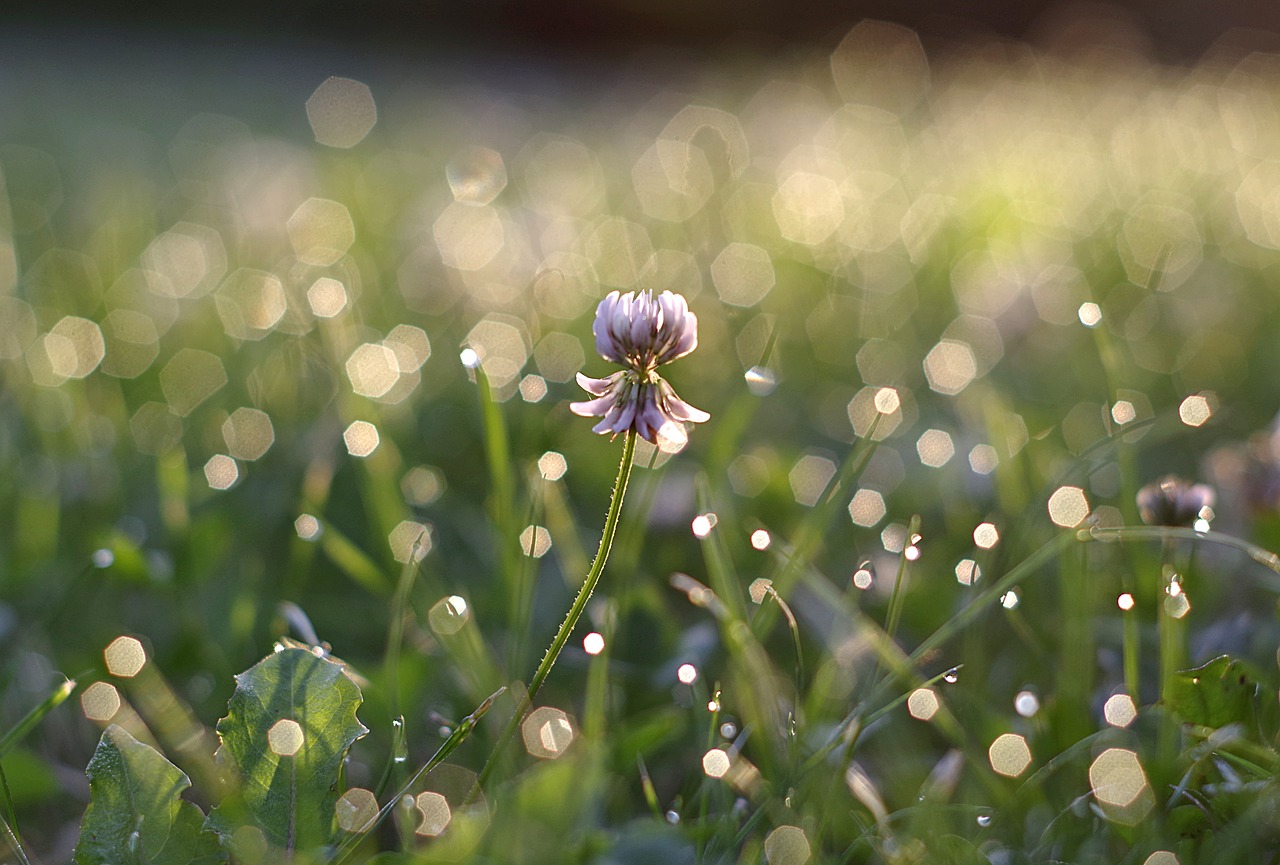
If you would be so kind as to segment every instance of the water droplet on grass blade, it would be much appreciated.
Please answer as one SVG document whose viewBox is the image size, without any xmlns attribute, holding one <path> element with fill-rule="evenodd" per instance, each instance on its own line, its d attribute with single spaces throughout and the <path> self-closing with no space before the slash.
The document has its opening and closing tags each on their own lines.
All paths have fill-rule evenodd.
<svg viewBox="0 0 1280 865">
<path fill-rule="evenodd" d="M 977 816 L 976 821 L 978 826 L 984 828 L 991 826 L 992 818 L 990 814 L 981 814 Z"/>
<path fill-rule="evenodd" d="M 958 682 L 959 674 L 959 667 L 954 667 L 946 672 L 943 677 L 944 681 L 949 684 L 954 684 Z"/>
</svg>

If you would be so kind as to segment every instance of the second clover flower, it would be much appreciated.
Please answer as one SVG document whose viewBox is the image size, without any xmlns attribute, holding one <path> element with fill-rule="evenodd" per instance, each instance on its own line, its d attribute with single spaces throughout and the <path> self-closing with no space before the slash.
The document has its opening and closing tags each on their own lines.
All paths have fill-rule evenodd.
<svg viewBox="0 0 1280 865">
<path fill-rule="evenodd" d="M 594 379 L 579 373 L 576 381 L 596 399 L 571 403 L 570 409 L 579 416 L 603 418 L 592 428 L 596 433 L 616 435 L 632 430 L 654 444 L 665 425 L 681 428 L 684 422 L 704 423 L 711 416 L 681 400 L 668 383 L 657 374 L 657 367 L 689 354 L 697 347 L 697 319 L 682 296 L 665 290 L 655 299 L 650 292 L 637 293 L 613 291 L 599 303 L 593 325 L 597 349 L 602 358 L 626 367 L 606 378 Z"/>
</svg>

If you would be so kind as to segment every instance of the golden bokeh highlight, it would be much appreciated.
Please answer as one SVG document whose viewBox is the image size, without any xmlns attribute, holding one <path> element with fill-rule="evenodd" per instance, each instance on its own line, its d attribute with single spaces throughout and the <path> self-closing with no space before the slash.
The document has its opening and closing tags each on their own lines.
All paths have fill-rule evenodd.
<svg viewBox="0 0 1280 865">
<path fill-rule="evenodd" d="M 226 454 L 216 454 L 206 462 L 203 469 L 206 481 L 211 489 L 218 490 L 226 490 L 230 488 L 238 481 L 240 476 L 239 467 L 235 460 Z"/>
<path fill-rule="evenodd" d="M 535 558 L 541 558 L 552 548 L 551 536 L 545 527 L 531 525 L 523 529 L 519 537 L 519 542 L 524 555 Z"/>
<path fill-rule="evenodd" d="M 480 271 L 497 257 L 506 244 L 506 230 L 499 212 L 493 207 L 454 202 L 447 206 L 433 224 L 432 233 L 442 261 L 450 267 L 463 272 Z"/>
<path fill-rule="evenodd" d="M 756 529 L 751 534 L 749 539 L 752 547 L 756 550 L 761 551 L 767 550 L 772 544 L 772 538 L 769 532 L 764 529 Z"/>
<path fill-rule="evenodd" d="M 44 336 L 43 345 L 52 374 L 61 379 L 84 379 L 97 368 L 105 356 L 105 344 L 102 332 L 98 325 L 91 320 L 75 316 L 65 316 Z"/>
<path fill-rule="evenodd" d="M 401 371 L 395 352 L 383 344 L 365 343 L 356 348 L 347 360 L 345 366 L 346 373 L 355 393 L 364 397 L 377 398 L 386 395 L 395 385 L 399 379 Z"/>
<path fill-rule="evenodd" d="M 376 797 L 372 791 L 358 787 L 346 790 L 335 804 L 335 815 L 339 830 L 354 833 L 363 833 L 371 829 L 377 817 L 379 809 Z"/>
<path fill-rule="evenodd" d="M 420 821 L 415 830 L 415 834 L 427 837 L 435 837 L 440 835 L 446 830 L 452 819 L 452 811 L 445 796 L 439 793 L 431 791 L 419 793 L 414 802 L 420 815 Z"/>
<path fill-rule="evenodd" d="M 262 457 L 275 441 L 275 432 L 270 417 L 263 411 L 248 407 L 241 407 L 232 412 L 222 426 L 222 436 L 231 457 L 240 460 L 252 462 Z"/>
<path fill-rule="evenodd" d="M 734 242 L 727 245 L 710 265 L 710 274 L 717 293 L 724 303 L 737 307 L 751 307 L 763 300 L 777 282 L 771 257 L 766 250 L 753 244 Z"/>
<path fill-rule="evenodd" d="M 996 773 L 1009 777 L 1017 777 L 1024 773 L 1032 761 L 1032 756 L 1024 736 L 1007 732 L 996 738 L 988 749 L 988 756 L 992 768 Z"/>
<path fill-rule="evenodd" d="M 1143 865 L 1179 865 L 1179 859 L 1173 852 L 1167 851 L 1155 851 L 1144 860 Z"/>
<path fill-rule="evenodd" d="M 375 451 L 380 443 L 380 437 L 376 426 L 366 421 L 353 421 L 344 431 L 343 437 L 348 453 L 353 456 L 362 458 L 367 457 Z"/>
<path fill-rule="evenodd" d="M 773 585 L 773 581 L 767 578 L 757 578 L 750 583 L 748 589 L 748 594 L 752 602 L 757 605 L 762 604 L 769 595 Z"/>
<path fill-rule="evenodd" d="M 333 318 L 343 311 L 347 307 L 349 300 L 345 286 L 339 281 L 330 277 L 320 277 L 307 290 L 307 298 L 308 304 L 313 314 L 321 318 Z"/>
<path fill-rule="evenodd" d="M 973 534 L 974 544 L 983 549 L 989 549 L 995 546 L 1000 540 L 1000 535 L 998 529 L 993 523 L 988 522 L 984 522 L 975 527 Z"/>
<path fill-rule="evenodd" d="M 480 146 L 469 146 L 455 154 L 445 168 L 446 178 L 455 201 L 475 205 L 486 205 L 492 203 L 507 186 L 508 176 L 505 164 L 501 154 L 491 148 Z"/>
<path fill-rule="evenodd" d="M 191 414 L 195 409 L 225 386 L 228 380 L 222 361 L 214 354 L 202 350 L 186 347 L 179 350 L 164 366 L 159 375 L 161 389 L 172 412 L 179 417 L 185 417 Z"/>
<path fill-rule="evenodd" d="M 1073 486 L 1065 485 L 1055 490 L 1048 499 L 1047 506 L 1050 519 L 1055 525 L 1065 528 L 1075 528 L 1085 521 L 1090 513 L 1090 505 L 1083 489 Z"/>
<path fill-rule="evenodd" d="M 797 826 L 785 825 L 775 829 L 766 836 L 764 844 L 765 856 L 768 865 L 803 865 L 811 858 L 811 848 L 803 829 Z"/>
<path fill-rule="evenodd" d="M 920 688 L 911 692 L 907 701 L 908 712 L 913 718 L 923 721 L 929 721 L 936 713 L 941 706 L 935 691 L 929 688 Z"/>
<path fill-rule="evenodd" d="M 180 222 L 155 238 L 143 253 L 140 260 L 148 287 L 154 293 L 165 297 L 180 298 L 198 297 L 208 293 L 221 281 L 227 270 L 226 252 L 220 234 L 207 226 L 192 223 Z"/>
<path fill-rule="evenodd" d="M 592 631 L 585 635 L 583 639 L 583 648 L 586 654 L 594 656 L 599 654 L 604 650 L 606 643 L 604 637 L 600 633 Z"/>
<path fill-rule="evenodd" d="M 451 595 L 436 602 L 430 609 L 428 613 L 428 623 L 434 633 L 444 636 L 455 634 L 470 620 L 471 616 L 469 606 L 463 597 L 456 595 Z"/>
<path fill-rule="evenodd" d="M 561 710 L 549 707 L 541 707 L 534 710 L 526 717 L 521 726 L 522 737 L 526 748 L 530 755 L 542 759 L 554 759 L 562 755 L 571 744 L 576 734 L 568 715 Z"/>
<path fill-rule="evenodd" d="M 105 353 L 101 368 L 105 374 L 122 379 L 134 378 L 146 371 L 154 362 L 159 352 L 159 336 L 154 320 L 144 313 L 128 309 L 114 309 L 102 319 L 101 328 L 104 341 Z M 0 332 L 0 357 L 3 356 L 3 336 Z"/>
<path fill-rule="evenodd" d="M 401 489 L 407 502 L 419 507 L 425 507 L 435 502 L 444 491 L 445 483 L 442 475 L 437 469 L 427 466 L 415 466 L 407 471 L 401 480 Z"/>
<path fill-rule="evenodd" d="M 1211 418 L 1213 411 L 1209 400 L 1203 393 L 1186 397 L 1180 404 L 1178 411 L 1181 421 L 1188 426 L 1199 427 L 1206 423 Z"/>
<path fill-rule="evenodd" d="M 324 81 L 307 100 L 305 105 L 307 117 L 317 143 L 334 148 L 344 149 L 352 147 L 364 140 L 377 122 L 377 107 L 369 87 L 361 82 L 347 78 L 333 76 Z"/>
<path fill-rule="evenodd" d="M 540 473 L 543 478 L 550 481 L 559 481 L 567 471 L 567 461 L 561 453 L 549 450 L 538 459 L 537 464 Z"/>
<path fill-rule="evenodd" d="M 1089 778 L 1092 791 L 1108 818 L 1127 825 L 1135 825 L 1142 820 L 1154 805 L 1154 795 L 1148 783 L 1147 778 L 1136 753 L 1125 748 L 1109 748 L 1098 755 L 1089 767 Z"/>
<path fill-rule="evenodd" d="M 708 751 L 702 757 L 702 765 L 704 773 L 709 777 L 718 779 L 724 777 L 729 770 L 731 761 L 728 753 L 722 749 L 716 748 Z"/>
<path fill-rule="evenodd" d="M 887 508 L 882 494 L 875 490 L 863 488 L 856 491 L 848 506 L 848 512 L 853 523 L 861 527 L 870 528 L 878 524 L 887 514 Z"/>
<path fill-rule="evenodd" d="M 269 749 L 278 756 L 285 757 L 295 756 L 302 748 L 305 742 L 304 731 L 299 723 L 291 719 L 280 719 L 267 731 L 267 740 Z"/>
<path fill-rule="evenodd" d="M 106 682 L 94 682 L 87 687 L 80 697 L 82 711 L 87 719 L 100 723 L 108 723 L 119 711 L 123 703 L 116 687 Z"/>
<path fill-rule="evenodd" d="M 1128 727 L 1137 717 L 1137 708 L 1132 698 L 1127 694 L 1113 694 L 1105 701 L 1103 709 L 1104 721 L 1113 727 L 1124 728 Z"/>
<path fill-rule="evenodd" d="M 348 251 L 355 241 L 355 230 L 350 213 L 345 205 L 335 201 L 313 197 L 302 203 L 287 220 L 286 229 L 296 257 L 303 263 L 322 267 L 336 264 Z"/>
<path fill-rule="evenodd" d="M 214 298 L 217 312 L 228 335 L 242 341 L 260 340 L 279 324 L 285 313 L 287 304 L 283 285 L 278 277 L 268 272 L 246 268 L 239 268 L 228 276 L 215 293 Z"/>
<path fill-rule="evenodd" d="M 797 461 L 789 473 L 788 478 L 795 502 L 810 508 L 816 504 L 836 472 L 836 463 L 828 457 L 815 454 L 806 454 Z"/>
<path fill-rule="evenodd" d="M 183 423 L 166 404 L 157 402 L 148 402 L 141 405 L 130 419 L 129 424 L 130 433 L 139 452 L 146 454 L 157 455 L 163 453 L 173 447 L 180 441 L 183 430 Z"/>
<path fill-rule="evenodd" d="M 937 393 L 945 395 L 956 395 L 963 391 L 977 376 L 977 365 L 972 348 L 966 343 L 955 340 L 944 339 L 932 348 L 924 358 L 923 366 L 930 388 Z"/>
<path fill-rule="evenodd" d="M 955 454 L 955 448 L 951 435 L 943 430 L 930 428 L 923 433 L 916 442 L 916 448 L 919 459 L 923 465 L 934 468 L 940 468 L 952 459 Z"/>
<path fill-rule="evenodd" d="M 145 650 L 142 644 L 138 639 L 127 636 L 120 636 L 111 642 L 104 651 L 104 660 L 107 670 L 111 675 L 121 678 L 130 678 L 136 676 L 146 664 L 147 658 Z"/>
<path fill-rule="evenodd" d="M 397 524 L 388 535 L 388 541 L 394 560 L 402 564 L 422 561 L 431 550 L 433 545 L 430 525 L 407 519 Z"/>
<path fill-rule="evenodd" d="M 970 586 L 977 582 L 981 577 L 981 568 L 975 560 L 970 558 L 966 558 L 958 562 L 955 568 L 955 574 L 957 582 L 965 586 Z"/>
<path fill-rule="evenodd" d="M 322 533 L 322 525 L 316 517 L 310 514 L 304 513 L 297 517 L 294 523 L 295 531 L 300 539 L 307 541 L 313 541 L 318 539 Z"/>
</svg>

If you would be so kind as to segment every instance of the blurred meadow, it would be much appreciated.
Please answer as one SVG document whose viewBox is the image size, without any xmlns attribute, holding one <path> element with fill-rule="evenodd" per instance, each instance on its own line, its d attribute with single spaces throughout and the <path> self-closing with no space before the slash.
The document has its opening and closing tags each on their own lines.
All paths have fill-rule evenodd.
<svg viewBox="0 0 1280 865">
<path fill-rule="evenodd" d="M 1193 64 L 1162 65 L 1124 41 L 1067 53 L 991 38 L 927 54 L 911 29 L 867 20 L 825 44 L 658 70 L 660 55 L 632 57 L 607 75 L 516 60 L 494 71 L 388 62 L 345 74 L 320 51 L 283 59 L 258 46 L 191 53 L 132 42 L 61 65 L 33 40 L 11 53 L 0 101 L 0 749 L 4 862 L 89 860 L 80 826 L 91 797 L 84 770 L 109 724 L 163 753 L 194 782 L 185 796 L 205 813 L 219 801 L 215 730 L 242 673 L 282 644 L 346 662 L 367 734 L 345 750 L 323 845 L 294 850 L 232 832 L 231 861 L 594 863 L 1203 863 L 1280 861 L 1279 625 L 1280 443 L 1270 427 L 1280 405 L 1280 57 L 1221 42 Z M 482 793 L 473 785 L 594 555 L 621 448 L 567 409 L 583 396 L 574 374 L 607 375 L 590 331 L 597 302 L 610 291 L 679 291 L 699 318 L 699 349 L 664 372 L 685 399 L 713 415 L 682 443 L 640 444 L 617 543 L 586 615 Z M 1145 524 L 1139 489 L 1172 473 L 1215 490 L 1178 527 Z M 445 763 L 401 790 L 459 724 L 506 686 Z M 133 840 L 137 862 L 171 861 Z"/>
</svg>

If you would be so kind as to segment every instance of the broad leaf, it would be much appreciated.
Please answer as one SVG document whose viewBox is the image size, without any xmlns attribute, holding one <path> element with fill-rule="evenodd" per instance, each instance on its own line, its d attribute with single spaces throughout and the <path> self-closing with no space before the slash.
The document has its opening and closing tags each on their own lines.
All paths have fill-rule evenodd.
<svg viewBox="0 0 1280 865">
<path fill-rule="evenodd" d="M 92 797 L 84 817 L 75 856 L 77 865 L 119 865 L 123 863 L 146 863 L 150 865 L 181 865 L 224 862 L 225 858 L 214 835 L 203 830 L 204 815 L 196 806 L 181 799 L 179 793 L 190 786 L 189 778 L 152 747 L 136 740 L 120 726 L 111 725 L 103 734 L 86 771 Z"/>
<path fill-rule="evenodd" d="M 345 674 L 342 666 L 299 648 L 284 648 L 235 678 L 237 686 L 229 702 L 228 715 L 216 725 L 222 743 L 216 755 L 230 790 L 208 821 L 229 846 L 239 827 L 259 829 L 267 845 L 288 851 L 313 849 L 332 842 L 336 829 L 335 811 L 343 761 L 352 743 L 367 732 L 354 715 L 363 698 L 357 685 Z"/>
<path fill-rule="evenodd" d="M 1168 700 L 1170 709 L 1182 722 L 1214 728 L 1219 728 L 1232 723 L 1244 723 L 1250 720 L 1256 688 L 1256 680 L 1248 671 L 1244 662 L 1223 655 L 1195 669 L 1178 672 L 1171 685 Z"/>
</svg>

